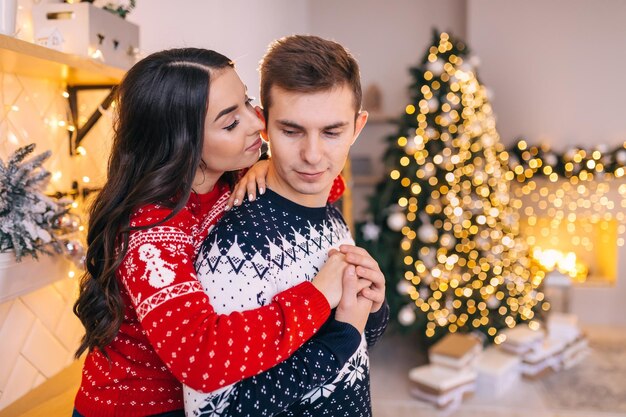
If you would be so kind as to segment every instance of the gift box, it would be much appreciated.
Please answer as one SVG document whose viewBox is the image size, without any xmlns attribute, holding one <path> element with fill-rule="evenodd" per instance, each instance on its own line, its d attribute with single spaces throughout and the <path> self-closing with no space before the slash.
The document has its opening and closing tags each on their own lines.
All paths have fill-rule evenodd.
<svg viewBox="0 0 626 417">
<path fill-rule="evenodd" d="M 411 383 L 410 391 L 413 396 L 419 399 L 430 403 L 440 408 L 452 408 L 457 406 L 462 402 L 463 398 L 474 393 L 476 388 L 476 372 L 468 369 L 464 370 L 456 370 L 446 367 L 431 364 L 414 368 L 409 372 L 409 379 Z"/>
<path fill-rule="evenodd" d="M 557 339 L 547 338 L 543 343 L 540 348 L 526 354 L 523 358 L 521 366 L 521 371 L 524 376 L 530 378 L 539 378 L 551 372 L 559 371 L 562 367 L 562 357 L 567 343 Z"/>
<path fill-rule="evenodd" d="M 449 333 L 429 349 L 429 359 L 431 363 L 456 369 L 461 369 L 474 366 L 478 359 L 482 350 L 482 345 L 479 339 L 472 335 L 455 333 Z"/>
<path fill-rule="evenodd" d="M 56 48 L 64 52 L 99 59 L 108 65 L 128 69 L 135 63 L 139 48 L 139 27 L 115 14 L 86 2 L 74 3 L 41 3 L 33 5 L 32 12 L 35 37 L 35 42 L 47 47 L 50 42 L 50 33 L 59 32 L 57 38 L 62 38 L 62 44 Z"/>
<path fill-rule="evenodd" d="M 550 338 L 561 340 L 568 344 L 573 342 L 581 336 L 581 331 L 578 325 L 578 319 L 576 315 L 571 314 L 557 313 L 554 312 L 550 314 L 547 323 L 547 330 Z"/>
<path fill-rule="evenodd" d="M 584 335 L 580 335 L 576 340 L 567 345 L 563 352 L 562 359 L 562 363 L 563 369 L 569 369 L 573 367 L 579 363 L 590 354 L 590 349 L 588 343 L 588 341 Z"/>
<path fill-rule="evenodd" d="M 520 378 L 520 371 L 521 359 L 519 356 L 508 353 L 494 346 L 490 346 L 489 348 L 485 349 L 479 359 L 476 368 L 478 373 L 477 380 L 477 389 L 479 393 L 491 396 L 499 397 L 511 388 Z"/>
<path fill-rule="evenodd" d="M 520 324 L 511 329 L 507 329 L 501 333 L 505 336 L 505 340 L 500 346 L 505 350 L 511 353 L 519 355 L 524 355 L 541 348 L 545 335 L 542 331 L 530 329 L 527 325 Z"/>
</svg>

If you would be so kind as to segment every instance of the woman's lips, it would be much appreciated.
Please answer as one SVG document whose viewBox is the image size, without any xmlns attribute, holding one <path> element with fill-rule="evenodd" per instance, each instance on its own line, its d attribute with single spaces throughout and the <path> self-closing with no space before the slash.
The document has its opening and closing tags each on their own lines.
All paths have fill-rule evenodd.
<svg viewBox="0 0 626 417">
<path fill-rule="evenodd" d="M 256 141 L 247 148 L 246 147 L 246 151 L 255 151 L 261 148 L 262 142 L 261 138 L 259 137 Z"/>
</svg>

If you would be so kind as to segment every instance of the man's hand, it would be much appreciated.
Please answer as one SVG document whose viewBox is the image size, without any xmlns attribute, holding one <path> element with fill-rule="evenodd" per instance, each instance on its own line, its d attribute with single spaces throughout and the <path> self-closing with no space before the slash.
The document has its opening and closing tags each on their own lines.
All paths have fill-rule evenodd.
<svg viewBox="0 0 626 417">
<path fill-rule="evenodd" d="M 372 302 L 363 296 L 359 295 L 358 280 L 354 265 L 348 265 L 345 269 L 342 279 L 343 287 L 343 293 L 335 314 L 335 320 L 350 324 L 356 328 L 361 333 L 363 333 L 372 307 Z"/>
<path fill-rule="evenodd" d="M 357 246 L 344 244 L 340 246 L 340 250 L 345 256 L 346 261 L 356 267 L 356 273 L 359 279 L 369 281 L 370 285 L 360 291 L 360 295 L 372 301 L 373 302 L 371 312 L 377 312 L 383 304 L 385 299 L 385 278 L 378 264 L 367 251 Z"/>
</svg>

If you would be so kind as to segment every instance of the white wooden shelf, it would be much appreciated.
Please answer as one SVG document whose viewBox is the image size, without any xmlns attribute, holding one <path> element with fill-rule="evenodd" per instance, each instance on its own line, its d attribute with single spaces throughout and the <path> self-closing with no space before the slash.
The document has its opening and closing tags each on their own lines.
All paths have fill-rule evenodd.
<svg viewBox="0 0 626 417">
<path fill-rule="evenodd" d="M 60 255 L 52 255 L 40 254 L 38 261 L 26 255 L 19 263 L 15 261 L 13 252 L 4 252 L 0 254 L 0 304 L 48 285 L 58 280 L 68 277 L 68 273 L 72 267 L 70 262 Z"/>
<path fill-rule="evenodd" d="M 125 73 L 124 69 L 108 66 L 94 59 L 64 53 L 5 35 L 0 35 L 0 72 L 9 73 L 39 78 L 64 81 L 71 85 L 85 85 L 118 84 Z"/>
</svg>

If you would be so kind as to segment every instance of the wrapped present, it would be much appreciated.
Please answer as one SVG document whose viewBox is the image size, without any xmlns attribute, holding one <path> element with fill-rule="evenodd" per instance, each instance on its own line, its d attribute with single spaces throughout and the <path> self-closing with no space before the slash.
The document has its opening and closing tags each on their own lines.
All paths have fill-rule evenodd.
<svg viewBox="0 0 626 417">
<path fill-rule="evenodd" d="M 530 378 L 539 378 L 550 372 L 559 371 L 562 367 L 562 358 L 566 345 L 562 340 L 546 338 L 540 348 L 530 352 L 523 356 L 521 367 L 521 371 L 524 376 Z"/>
<path fill-rule="evenodd" d="M 577 339 L 572 342 L 568 344 L 563 352 L 562 359 L 562 363 L 563 369 L 569 369 L 580 363 L 583 359 L 589 355 L 590 351 L 588 341 L 584 335 L 580 335 Z"/>
<path fill-rule="evenodd" d="M 511 329 L 505 329 L 502 333 L 505 337 L 504 341 L 501 345 L 502 348 L 511 353 L 520 355 L 524 355 L 541 348 L 545 335 L 543 331 L 530 329 L 527 325 L 520 324 Z"/>
<path fill-rule="evenodd" d="M 429 349 L 429 359 L 431 363 L 459 370 L 468 367 L 474 366 L 482 350 L 482 344 L 478 338 L 470 334 L 449 333 Z"/>
<path fill-rule="evenodd" d="M 410 391 L 412 395 L 421 400 L 431 403 L 440 408 L 452 408 L 458 406 L 462 401 L 464 397 L 473 394 L 476 388 L 475 382 L 477 375 L 475 371 L 467 369 L 463 370 L 457 370 L 447 367 L 431 364 L 411 369 L 409 373 L 409 378 L 411 382 L 411 387 Z"/>
<path fill-rule="evenodd" d="M 563 341 L 568 344 L 573 342 L 580 337 L 581 331 L 578 325 L 578 319 L 576 315 L 571 314 L 557 313 L 554 312 L 550 314 L 547 323 L 547 331 L 550 338 L 558 339 Z"/>
<path fill-rule="evenodd" d="M 520 371 L 521 359 L 519 356 L 508 353 L 494 346 L 489 346 L 481 355 L 476 368 L 478 373 L 477 382 L 477 390 L 481 393 L 497 397 L 500 396 L 512 387 L 520 379 Z"/>
</svg>

